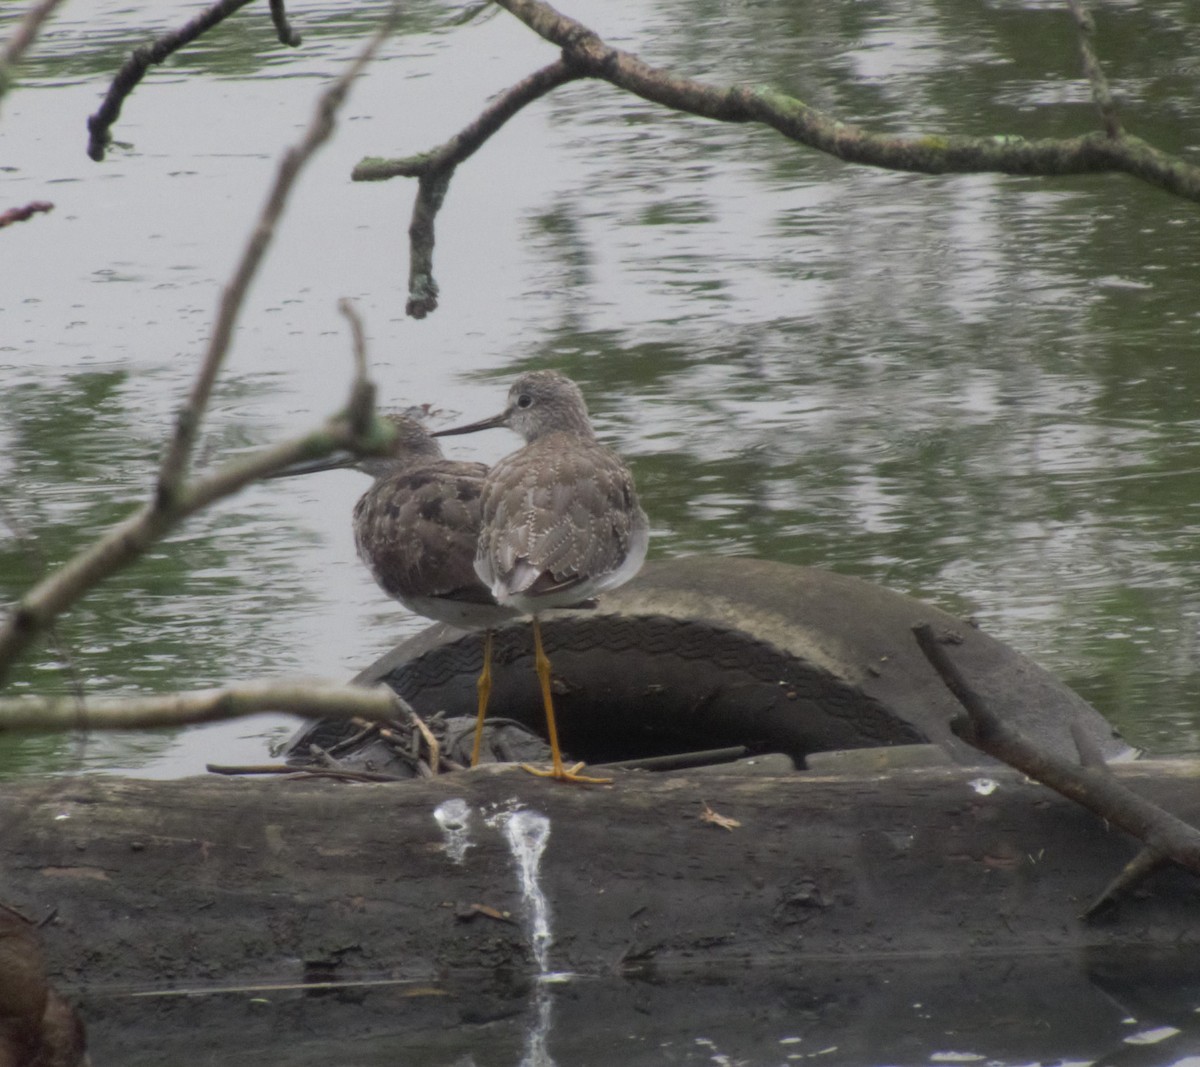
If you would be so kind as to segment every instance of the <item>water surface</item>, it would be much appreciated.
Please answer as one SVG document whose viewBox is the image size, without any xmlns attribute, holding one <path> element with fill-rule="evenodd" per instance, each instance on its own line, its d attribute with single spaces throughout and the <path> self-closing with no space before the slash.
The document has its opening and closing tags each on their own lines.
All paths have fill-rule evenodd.
<svg viewBox="0 0 1200 1067">
<path fill-rule="evenodd" d="M 491 414 L 517 370 L 554 365 L 581 380 L 603 435 L 630 459 L 655 528 L 653 553 L 749 554 L 843 570 L 971 615 L 1077 687 L 1141 745 L 1163 753 L 1199 753 L 1196 366 L 1192 353 L 1198 302 L 1195 207 L 1120 177 L 1047 181 L 982 175 L 933 178 L 846 167 L 759 130 L 678 117 L 600 85 L 572 85 L 525 111 L 457 175 L 437 235 L 442 308 L 422 323 L 404 318 L 405 232 L 412 190 L 403 183 L 350 184 L 347 173 L 361 155 L 412 153 L 445 139 L 493 94 L 554 53 L 505 14 L 458 21 L 459 10 L 418 3 L 352 96 L 335 139 L 307 174 L 244 313 L 202 450 L 208 464 L 309 424 L 341 402 L 350 367 L 337 298 L 355 297 L 370 327 L 373 365 L 387 403 L 432 402 L 450 417 Z M 162 440 L 206 340 L 214 307 L 280 154 L 306 124 L 315 90 L 343 67 L 383 5 L 296 8 L 301 49 L 279 47 L 265 18 L 250 13 L 151 73 L 126 105 L 105 163 L 85 158 L 83 124 L 127 48 L 190 13 L 186 4 L 121 5 L 69 3 L 49 27 L 0 114 L 3 201 L 53 200 L 55 212 L 5 231 L 0 302 L 0 437 L 10 537 L 0 547 L 0 588 L 11 597 L 144 497 Z M 345 677 L 422 624 L 382 597 L 354 559 L 347 516 L 363 480 L 350 472 L 252 489 L 195 521 L 64 619 L 57 641 L 22 665 L 12 691 L 158 692 L 277 672 Z M 1002 3 L 963 13 L 934 4 L 647 4 L 577 4 L 571 12 L 646 59 L 717 80 L 773 84 L 843 117 L 881 130 L 1066 135 L 1095 127 L 1068 20 L 1056 5 Z M 1131 129 L 1194 157 L 1197 23 L 1186 4 L 1123 4 L 1103 11 L 1100 45 Z M 83 749 L 39 740 L 8 747 L 10 762 L 173 775 L 256 754 L 288 724 L 274 719 L 186 732 L 92 741 Z M 455 443 L 456 454 L 493 460 L 514 444 L 501 433 Z"/>
</svg>

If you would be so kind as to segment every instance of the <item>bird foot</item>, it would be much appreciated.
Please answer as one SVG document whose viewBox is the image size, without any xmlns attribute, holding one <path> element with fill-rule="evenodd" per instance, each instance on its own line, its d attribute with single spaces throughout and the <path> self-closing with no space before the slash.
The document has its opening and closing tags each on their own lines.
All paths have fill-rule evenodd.
<svg viewBox="0 0 1200 1067">
<path fill-rule="evenodd" d="M 560 765 L 545 769 L 536 768 L 528 764 L 521 764 L 522 769 L 536 776 L 552 778 L 561 782 L 588 784 L 611 784 L 614 779 L 583 776 L 577 773 L 586 765 L 582 761 L 569 768 Z"/>
</svg>

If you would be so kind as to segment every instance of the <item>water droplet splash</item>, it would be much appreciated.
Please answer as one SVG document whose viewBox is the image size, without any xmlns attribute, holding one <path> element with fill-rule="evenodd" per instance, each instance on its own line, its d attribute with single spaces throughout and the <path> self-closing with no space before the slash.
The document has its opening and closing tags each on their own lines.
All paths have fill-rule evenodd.
<svg viewBox="0 0 1200 1067">
<path fill-rule="evenodd" d="M 469 805 L 461 798 L 453 798 L 444 802 L 434 810 L 433 817 L 442 830 L 445 840 L 444 849 L 451 861 L 457 864 L 462 864 L 467 849 L 474 846 L 469 838 L 471 811 Z"/>
<path fill-rule="evenodd" d="M 546 817 L 533 811 L 521 810 L 503 816 L 501 823 L 503 831 L 518 865 L 521 892 L 529 915 L 531 943 L 540 976 L 548 972 L 548 951 L 552 938 L 550 929 L 548 903 L 540 885 L 540 862 L 550 834 L 550 820 Z"/>
</svg>

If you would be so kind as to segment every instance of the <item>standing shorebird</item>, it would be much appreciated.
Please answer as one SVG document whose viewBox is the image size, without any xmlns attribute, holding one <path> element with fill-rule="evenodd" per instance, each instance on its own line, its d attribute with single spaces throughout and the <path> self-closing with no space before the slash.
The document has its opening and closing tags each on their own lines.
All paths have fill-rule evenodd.
<svg viewBox="0 0 1200 1067">
<path fill-rule="evenodd" d="M 603 783 L 611 780 L 579 776 L 583 763 L 567 769 L 562 762 L 551 693 L 550 663 L 543 648 L 538 615 L 544 609 L 574 605 L 627 582 L 640 569 L 648 550 L 649 520 L 638 503 L 632 475 L 620 458 L 597 441 L 580 388 L 564 375 L 547 370 L 524 374 L 512 385 L 504 411 L 491 418 L 433 434 L 440 437 L 506 426 L 524 438 L 527 445 L 496 463 L 485 479 L 481 498 L 482 522 L 473 568 L 500 607 L 532 615 L 535 655 L 553 761 L 550 771 L 528 770 L 564 781 Z"/>
<path fill-rule="evenodd" d="M 491 688 L 492 627 L 521 613 L 516 607 L 502 606 L 476 574 L 474 563 L 481 523 L 480 499 L 488 469 L 484 464 L 447 460 L 438 444 L 418 421 L 405 415 L 386 414 L 396 432 L 387 455 L 364 457 L 342 451 L 320 460 L 295 464 L 275 474 L 280 477 L 352 466 L 374 477 L 374 483 L 356 503 L 353 514 L 353 529 L 358 554 L 382 590 L 417 615 L 463 628 L 485 630 L 483 668 L 478 683 L 478 712 L 471 759 L 472 767 L 478 763 L 485 715 Z"/>
</svg>

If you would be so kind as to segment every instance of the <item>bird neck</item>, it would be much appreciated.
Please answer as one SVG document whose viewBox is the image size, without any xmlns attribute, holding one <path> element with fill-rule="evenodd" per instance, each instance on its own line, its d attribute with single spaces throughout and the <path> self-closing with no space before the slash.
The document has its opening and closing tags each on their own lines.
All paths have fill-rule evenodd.
<svg viewBox="0 0 1200 1067">
<path fill-rule="evenodd" d="M 362 458 L 356 465 L 357 469 L 367 474 L 378 481 L 402 472 L 413 466 L 423 465 L 442 459 L 440 451 L 429 453 L 408 453 L 398 456 L 370 456 Z"/>
<path fill-rule="evenodd" d="M 544 424 L 530 427 L 525 439 L 528 444 L 556 433 L 561 433 L 577 439 L 589 442 L 598 441 L 595 432 L 586 413 L 571 411 L 559 412 L 555 419 Z"/>
</svg>

